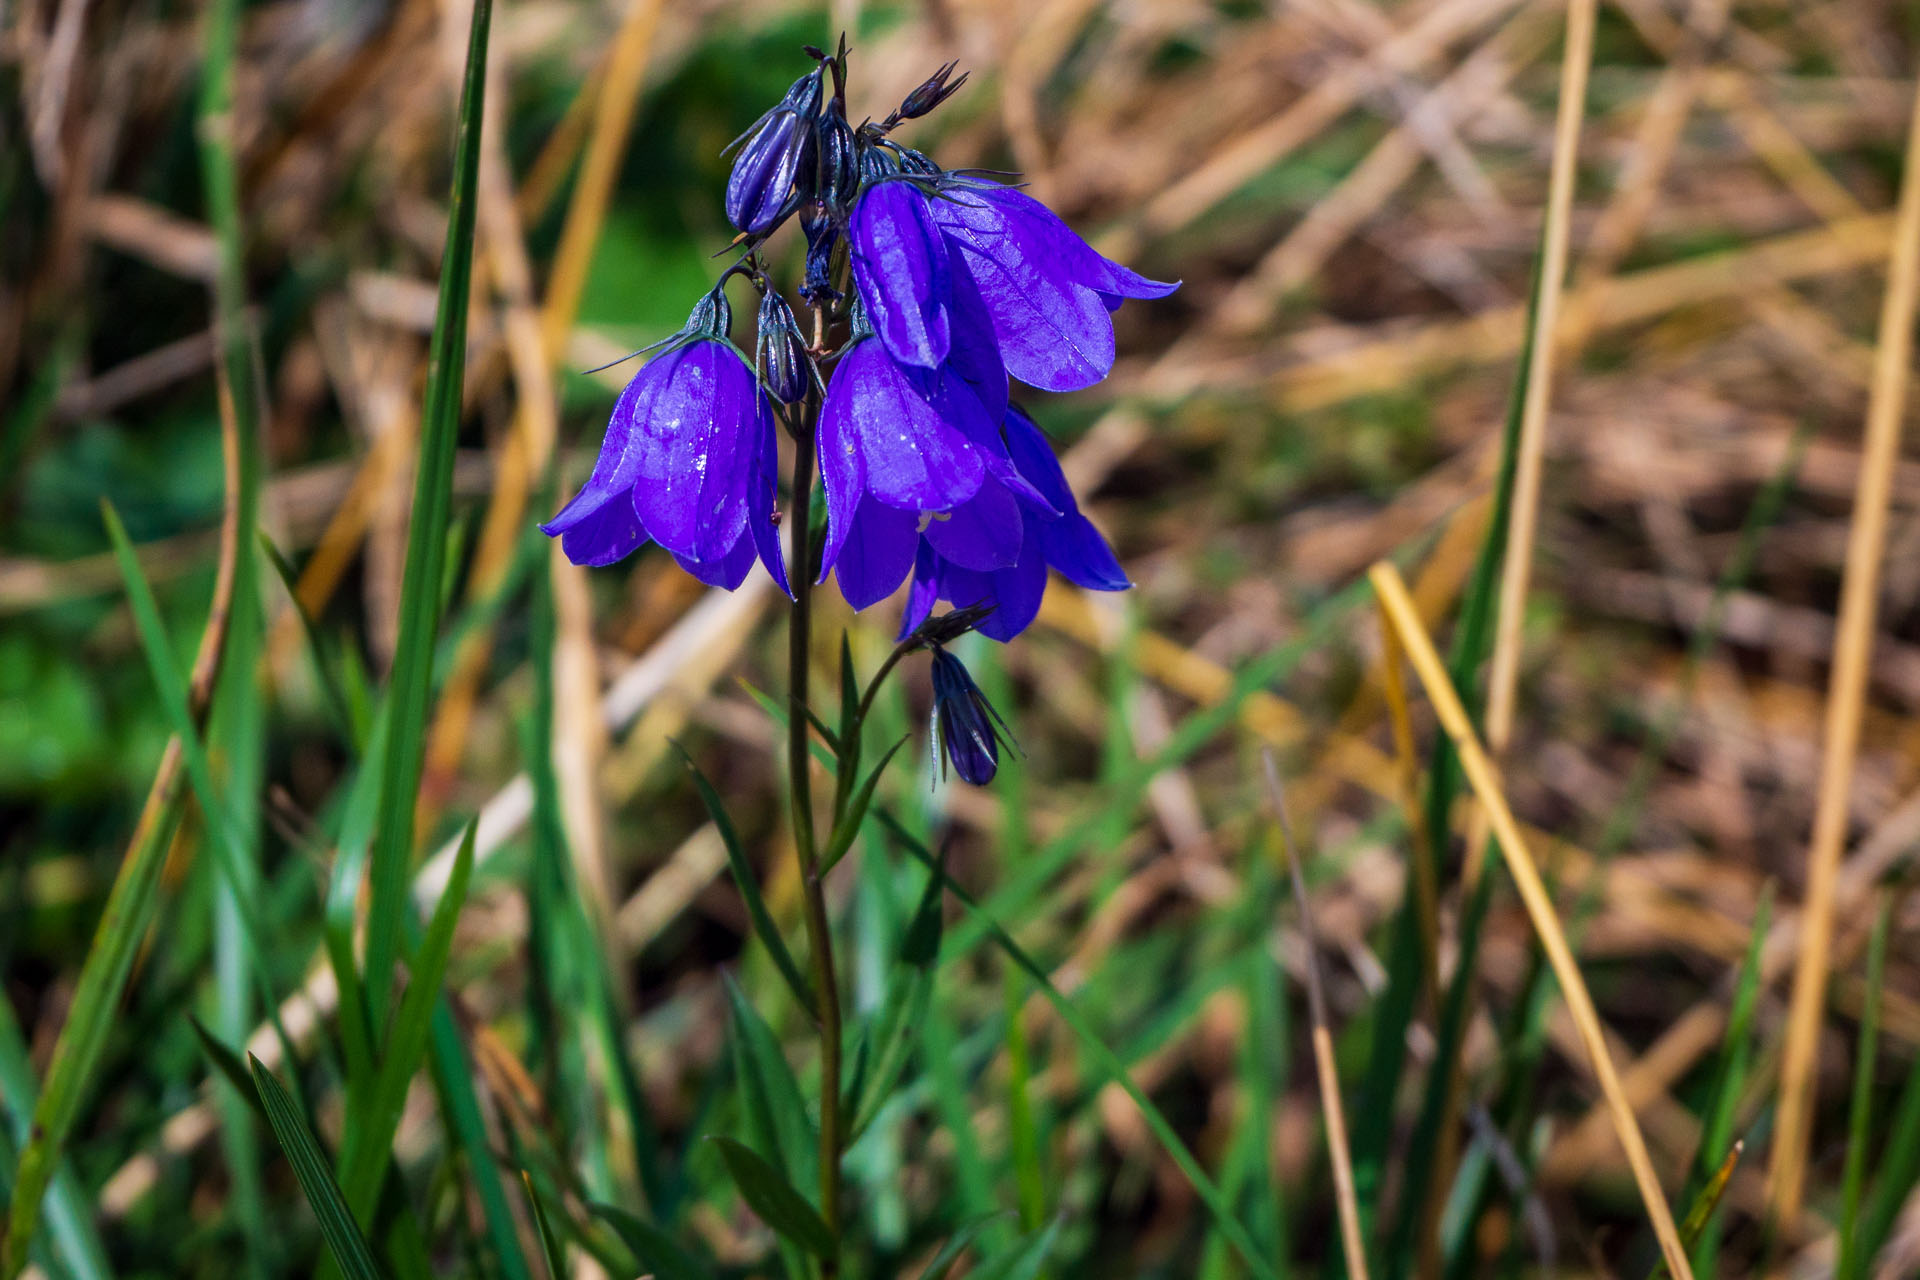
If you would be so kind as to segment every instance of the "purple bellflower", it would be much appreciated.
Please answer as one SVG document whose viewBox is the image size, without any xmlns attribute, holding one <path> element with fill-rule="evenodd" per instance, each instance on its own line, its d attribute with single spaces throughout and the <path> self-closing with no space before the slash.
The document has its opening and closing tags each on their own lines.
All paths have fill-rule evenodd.
<svg viewBox="0 0 1920 1280">
<path fill-rule="evenodd" d="M 997 770 L 1001 744 L 1018 751 L 1003 721 L 960 661 L 937 644 L 931 648 L 934 707 L 929 726 L 934 746 L 929 754 L 941 756 L 943 777 L 950 761 L 953 771 L 969 784 L 983 785 L 992 780 Z"/>
<path fill-rule="evenodd" d="M 844 42 L 835 56 L 808 48 L 817 63 L 740 140 L 724 203 L 741 253 L 683 331 L 639 373 L 618 400 L 592 480 L 547 527 L 577 563 L 610 564 L 652 539 L 704 581 L 733 588 L 759 558 L 783 588 L 788 584 L 777 535 L 776 404 L 803 447 L 815 448 L 827 522 L 816 562 L 797 568 L 817 583 L 831 573 L 855 610 L 880 602 L 909 582 L 906 631 L 920 625 L 938 600 L 991 609 L 980 629 L 994 639 L 1011 639 L 1034 619 L 1051 570 L 1090 590 L 1121 590 L 1129 584 L 1107 543 L 1082 514 L 1043 435 L 1025 414 L 1008 406 L 1011 380 L 1050 392 L 1084 388 L 1110 373 L 1116 355 L 1111 315 L 1125 299 L 1163 298 L 1178 285 L 1151 280 L 1103 256 L 1025 191 L 976 173 L 948 171 L 892 138 L 894 129 L 939 107 L 966 79 L 943 65 L 880 122 L 847 123 Z M 800 298 L 813 311 L 812 342 L 766 275 L 762 245 L 790 219 L 798 222 L 807 244 Z M 744 359 L 728 340 L 724 285 L 736 273 L 750 279 L 762 298 L 753 360 Z"/>
<path fill-rule="evenodd" d="M 1005 366 L 1013 377 L 1041 390 L 1064 391 L 1090 386 L 1109 374 L 1115 357 L 1111 313 L 1126 298 L 1164 298 L 1179 285 L 1150 280 L 1102 256 L 1041 203 L 1017 189 L 975 177 L 949 177 L 927 211 L 971 271 L 987 307 Z"/>
<path fill-rule="evenodd" d="M 986 485 L 972 501 L 926 523 L 914 555 L 913 580 L 901 628 L 903 638 L 924 623 L 938 599 L 958 607 L 991 607 L 976 627 L 983 635 L 1005 642 L 1022 632 L 1037 615 L 1050 569 L 1088 590 L 1119 591 L 1131 585 L 1107 541 L 1081 512 L 1046 437 L 1020 409 L 1009 408 L 1002 425 L 1012 463 L 1029 488 L 1015 495 L 996 496 Z"/>
<path fill-rule="evenodd" d="M 775 522 L 777 449 L 771 405 L 744 356 L 727 339 L 731 311 L 718 288 L 700 301 L 684 329 L 635 375 L 617 400 L 593 473 L 584 487 L 542 530 L 561 539 L 566 556 L 576 564 L 599 566 L 619 561 L 649 539 L 661 545 L 693 576 L 714 586 L 737 588 L 757 557 L 784 591 L 789 589 Z"/>
</svg>

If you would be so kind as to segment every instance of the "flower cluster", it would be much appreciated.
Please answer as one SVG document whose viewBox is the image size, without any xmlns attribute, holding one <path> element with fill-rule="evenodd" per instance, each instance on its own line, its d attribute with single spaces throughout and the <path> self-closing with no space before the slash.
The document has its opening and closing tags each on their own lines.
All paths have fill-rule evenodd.
<svg viewBox="0 0 1920 1280">
<path fill-rule="evenodd" d="M 1122 590 L 1130 584 L 1107 542 L 1080 511 L 1045 435 L 1010 398 L 1011 381 L 1049 392 L 1082 389 L 1106 377 L 1115 359 L 1111 313 L 1125 300 L 1163 297 L 1178 286 L 1150 280 L 1102 256 L 1023 190 L 974 171 L 949 171 L 892 138 L 897 126 L 933 111 L 966 81 L 946 64 L 882 121 L 850 125 L 845 106 L 846 49 L 831 57 L 809 48 L 816 64 L 740 139 L 724 200 L 739 255 L 676 335 L 641 369 L 618 400 L 592 479 L 545 528 L 577 564 L 611 564 L 651 539 L 702 581 L 733 589 L 759 560 L 783 590 L 792 591 L 778 538 L 778 419 L 802 450 L 815 449 L 826 514 L 816 562 L 792 567 L 802 584 L 834 577 L 851 607 L 864 610 L 911 582 L 901 635 L 921 625 L 938 601 L 986 609 L 979 630 L 1004 642 L 1036 617 L 1050 569 L 1090 590 Z M 797 296 L 812 318 L 810 337 L 768 277 L 767 242 L 791 220 L 804 237 L 804 277 Z M 762 298 L 753 360 L 732 345 L 725 288 L 736 275 L 749 281 Z"/>
</svg>

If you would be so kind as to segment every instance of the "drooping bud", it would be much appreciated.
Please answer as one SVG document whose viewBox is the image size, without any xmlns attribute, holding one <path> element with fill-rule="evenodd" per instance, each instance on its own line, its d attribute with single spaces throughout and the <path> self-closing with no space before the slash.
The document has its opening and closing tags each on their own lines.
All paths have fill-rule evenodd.
<svg viewBox="0 0 1920 1280">
<path fill-rule="evenodd" d="M 789 214 L 806 192 L 795 189 L 812 185 L 815 135 L 822 105 L 824 66 L 819 66 L 796 81 L 779 104 L 764 115 L 742 138 L 744 142 L 729 175 L 725 204 L 728 219 L 740 230 L 756 234 L 769 230 Z"/>
<path fill-rule="evenodd" d="M 1003 743 L 1017 750 L 1004 723 L 959 660 L 937 646 L 932 650 L 933 710 L 931 732 L 944 753 L 942 768 L 943 776 L 948 761 L 963 780 L 975 785 L 984 785 L 996 775 L 998 763 L 998 747 Z"/>
<path fill-rule="evenodd" d="M 896 114 L 902 120 L 919 118 L 928 114 L 959 89 L 966 81 L 970 73 L 963 73 L 949 84 L 948 79 L 958 62 L 950 61 L 939 69 L 925 82 L 908 95 Z"/>
<path fill-rule="evenodd" d="M 756 362 L 759 374 L 770 396 L 782 404 L 797 404 L 814 388 L 820 385 L 819 377 L 792 309 L 779 293 L 769 289 L 762 299 L 758 316 Z"/>
</svg>

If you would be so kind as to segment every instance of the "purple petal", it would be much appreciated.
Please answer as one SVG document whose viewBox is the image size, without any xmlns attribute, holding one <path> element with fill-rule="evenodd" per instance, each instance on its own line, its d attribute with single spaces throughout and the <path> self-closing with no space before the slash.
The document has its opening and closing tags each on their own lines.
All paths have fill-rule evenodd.
<svg viewBox="0 0 1920 1280">
<path fill-rule="evenodd" d="M 674 366 L 669 361 L 672 351 L 644 365 L 624 388 L 615 405 L 592 474 L 581 490 L 541 529 L 552 537 L 563 534 L 595 515 L 604 506 L 616 498 L 622 499 L 622 507 L 638 473 L 640 454 L 634 434 L 634 423 L 651 414 L 653 403 L 666 384 Z"/>
<path fill-rule="evenodd" d="M 743 531 L 732 548 L 721 557 L 707 560 L 699 560 L 676 553 L 674 557 L 681 567 L 697 579 L 711 586 L 731 591 L 740 585 L 755 562 L 756 550 L 753 539 Z"/>
<path fill-rule="evenodd" d="M 988 478 L 973 499 L 948 512 L 934 513 L 926 528 L 924 537 L 944 559 L 965 568 L 983 571 L 1002 569 L 1013 564 L 1022 550 L 1022 522 L 1019 504 L 1004 486 Z"/>
<path fill-rule="evenodd" d="M 1011 407 L 1001 423 L 1008 455 L 1013 465 L 1036 493 L 1044 506 L 1057 514 L 1077 512 L 1077 504 L 1061 468 L 1045 435 L 1024 412 Z"/>
<path fill-rule="evenodd" d="M 903 640 L 926 621 L 939 595 L 938 558 L 928 544 L 921 540 L 916 553 L 913 578 L 906 602 L 897 640 Z"/>
<path fill-rule="evenodd" d="M 648 540 L 629 500 L 622 496 L 617 497 L 575 517 L 569 527 L 560 534 L 563 552 L 573 564 L 588 567 L 600 567 L 620 561 Z M 574 512 L 577 501 L 569 505 L 568 512 Z"/>
<path fill-rule="evenodd" d="M 780 537 L 777 477 L 779 457 L 772 416 L 768 414 L 756 415 L 759 419 L 747 495 L 747 528 L 757 555 L 780 590 L 790 598 L 793 594 L 784 562 Z"/>
<path fill-rule="evenodd" d="M 1099 381 L 1110 371 L 1115 354 L 1110 315 L 1096 294 L 1075 281 L 1069 267 L 1026 234 L 1020 222 L 1007 218 L 997 206 L 963 192 L 934 203 L 933 216 L 952 242 L 961 247 L 992 318 L 1002 357 L 1009 374 L 1038 388 L 1059 391 L 1079 389 Z"/>
<path fill-rule="evenodd" d="M 1042 525 L 1039 535 L 1046 563 L 1077 585 L 1091 590 L 1112 591 L 1125 590 L 1132 586 L 1110 545 L 1086 517 L 1076 511 L 1059 520 Z"/>
<path fill-rule="evenodd" d="M 913 565 L 918 544 L 917 515 L 866 498 L 860 503 L 835 564 L 837 583 L 849 606 L 858 612 L 890 596 L 900 585 Z"/>
<path fill-rule="evenodd" d="M 952 283 L 952 340 L 947 364 L 974 392 L 982 404 L 988 423 L 999 423 L 1008 408 L 1008 374 L 998 346 L 993 318 L 963 252 L 950 255 Z"/>
<path fill-rule="evenodd" d="M 958 608 L 991 600 L 995 610 L 980 622 L 977 630 L 990 638 L 1007 642 L 1027 628 L 1037 615 L 1046 584 L 1047 568 L 1039 542 L 1039 522 L 1028 522 L 1021 552 L 1014 565 L 986 574 L 943 562 L 940 572 L 940 593 Z"/>
<path fill-rule="evenodd" d="M 911 511 L 948 510 L 977 493 L 986 469 L 975 441 L 992 430 L 975 395 L 946 369 L 926 371 L 896 364 L 880 342 L 864 341 L 845 356 L 829 390 L 828 407 L 845 415 L 859 454 L 866 491 L 887 504 Z"/>
<path fill-rule="evenodd" d="M 998 207 L 1009 220 L 1017 220 L 1031 242 L 1063 263 L 1075 282 L 1104 295 L 1120 298 L 1152 299 L 1167 296 L 1179 288 L 1179 282 L 1162 282 L 1149 279 L 1101 255 L 1040 201 L 1017 189 L 983 182 L 965 189 L 958 198 L 965 200 L 970 193 Z"/>
<path fill-rule="evenodd" d="M 951 285 L 946 242 L 928 211 L 928 198 L 908 181 L 883 181 L 866 190 L 851 214 L 850 240 L 853 277 L 875 331 L 898 361 L 931 370 L 946 359 L 950 346 L 949 305 Z"/>
<path fill-rule="evenodd" d="M 851 528 L 865 488 L 865 474 L 854 417 L 853 377 L 851 368 L 843 368 L 830 383 L 820 415 L 817 442 L 817 457 L 827 513 L 826 540 L 822 551 L 818 581 L 823 581 L 835 564 Z M 861 348 L 877 344 L 862 343 L 847 355 L 850 363 Z M 807 513 L 795 512 L 795 519 L 807 518 Z"/>
<path fill-rule="evenodd" d="M 648 535 L 670 551 L 698 561 L 718 560 L 731 552 L 746 522 L 746 493 L 756 445 L 771 429 L 771 410 L 753 372 L 730 344 L 703 338 L 680 347 L 655 360 L 655 365 L 668 365 L 663 384 L 643 413 L 634 414 L 630 427 L 638 462 L 633 486 L 635 504 Z"/>
</svg>

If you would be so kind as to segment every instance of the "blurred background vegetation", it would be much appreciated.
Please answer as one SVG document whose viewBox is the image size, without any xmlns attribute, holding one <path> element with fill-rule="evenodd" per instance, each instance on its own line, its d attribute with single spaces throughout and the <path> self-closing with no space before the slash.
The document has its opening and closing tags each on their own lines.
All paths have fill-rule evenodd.
<svg viewBox="0 0 1920 1280">
<path fill-rule="evenodd" d="M 1372 611 L 1346 588 L 1382 556 L 1402 567 L 1444 638 L 1487 526 L 1506 403 L 1522 366 L 1528 282 L 1540 246 L 1566 7 L 1548 0 L 505 0 L 494 21 L 464 410 L 455 462 L 449 616 L 418 820 L 423 860 L 483 815 L 447 984 L 491 1146 L 559 1209 L 640 1201 L 650 1148 L 671 1153 L 730 1119 L 728 979 L 779 1004 L 728 875 L 725 848 L 671 753 L 677 740 L 723 793 L 776 916 L 797 919 L 772 728 L 753 690 L 775 687 L 782 635 L 766 584 L 711 599 L 664 555 L 588 575 L 552 563 L 533 524 L 553 449 L 568 481 L 585 471 L 627 367 L 595 367 L 670 333 L 716 273 L 726 146 L 841 29 L 854 45 L 854 108 L 878 116 L 948 57 L 973 73 L 913 142 L 949 165 L 1011 169 L 1108 254 L 1186 287 L 1117 315 L 1122 357 L 1113 379 L 1070 397 L 1030 398 L 1139 588 L 1117 601 L 1055 587 L 1042 621 L 1018 644 L 973 652 L 1026 757 L 988 791 L 937 786 L 916 744 L 888 798 L 996 911 L 1212 1173 L 1284 1275 L 1336 1274 L 1341 1265 L 1302 980 L 1321 969 L 1375 1247 L 1391 1254 L 1434 1071 L 1439 1010 L 1419 1003 L 1404 1070 L 1377 1086 L 1413 845 L 1401 817 Z M 284 582 L 261 561 L 257 723 L 221 723 L 211 738 L 260 888 L 260 957 L 302 1068 L 271 1029 L 190 815 L 174 835 L 157 915 L 69 1145 L 56 1199 L 92 1244 L 36 1256 L 56 1274 L 304 1274 L 319 1236 L 266 1129 L 211 1072 L 189 1015 L 302 1076 L 324 1141 L 343 1125 L 323 950 L 326 885 L 394 638 L 469 8 L 461 0 L 258 0 L 241 9 L 231 116 L 198 111 L 208 15 L 174 0 L 13 0 L 0 8 L 0 1112 L 7 1165 L 172 724 L 143 657 L 99 502 L 126 521 L 183 670 L 207 615 L 226 487 L 211 290 L 222 247 L 204 192 L 207 121 L 231 126 L 243 249 L 245 393 L 258 406 L 259 526 L 288 564 Z M 1819 1011 L 1807 1213 L 1769 1234 L 1764 1161 L 1817 798 L 1825 691 L 1910 102 L 1916 8 L 1893 0 L 1611 0 L 1598 10 L 1507 790 L 1547 870 L 1669 1194 L 1683 1211 L 1734 1133 L 1749 1138 L 1713 1233 L 1715 1274 L 1829 1274 L 1846 1200 L 1845 1156 L 1862 1149 L 1869 1193 L 1892 1205 L 1877 1275 L 1920 1275 L 1905 1124 L 1920 1129 L 1915 905 L 1901 891 L 1920 828 L 1920 468 L 1893 470 L 1880 614 L 1841 871 L 1831 1001 Z M 962 1222 L 1001 1209 L 1031 1230 L 1058 1220 L 1044 1275 L 1245 1274 L 1160 1141 L 1026 978 L 976 946 L 940 967 L 905 1087 L 849 1162 L 874 1274 L 911 1274 Z M 1492 892 L 1458 1045 L 1464 1087 L 1450 1195 L 1436 1196 L 1447 1274 L 1645 1274 L 1656 1254 L 1572 1025 L 1544 983 L 1527 916 L 1504 881 Z M 444 1271 L 497 1274 L 423 1074 L 395 1152 Z M 911 860 L 869 838 L 835 882 L 856 1005 L 867 1006 L 919 891 Z M 697 1153 L 678 1229 L 741 1273 L 762 1274 L 769 1238 Z M 1317 946 L 1281 893 L 1257 748 L 1276 748 L 1306 848 Z M 538 866 L 538 751 L 567 841 L 564 907 Z M 1440 961 L 1473 913 L 1456 848 L 1439 887 Z M 870 671 L 893 632 L 826 601 L 823 637 L 848 627 Z M 902 731 L 925 724 L 924 666 L 910 666 L 885 715 Z M 1875 904 L 1892 914 L 1883 972 L 1865 971 Z M 575 1247 L 571 1268 L 617 1270 L 618 1254 Z M 806 1072 L 806 1029 L 773 1021 Z"/>
</svg>

